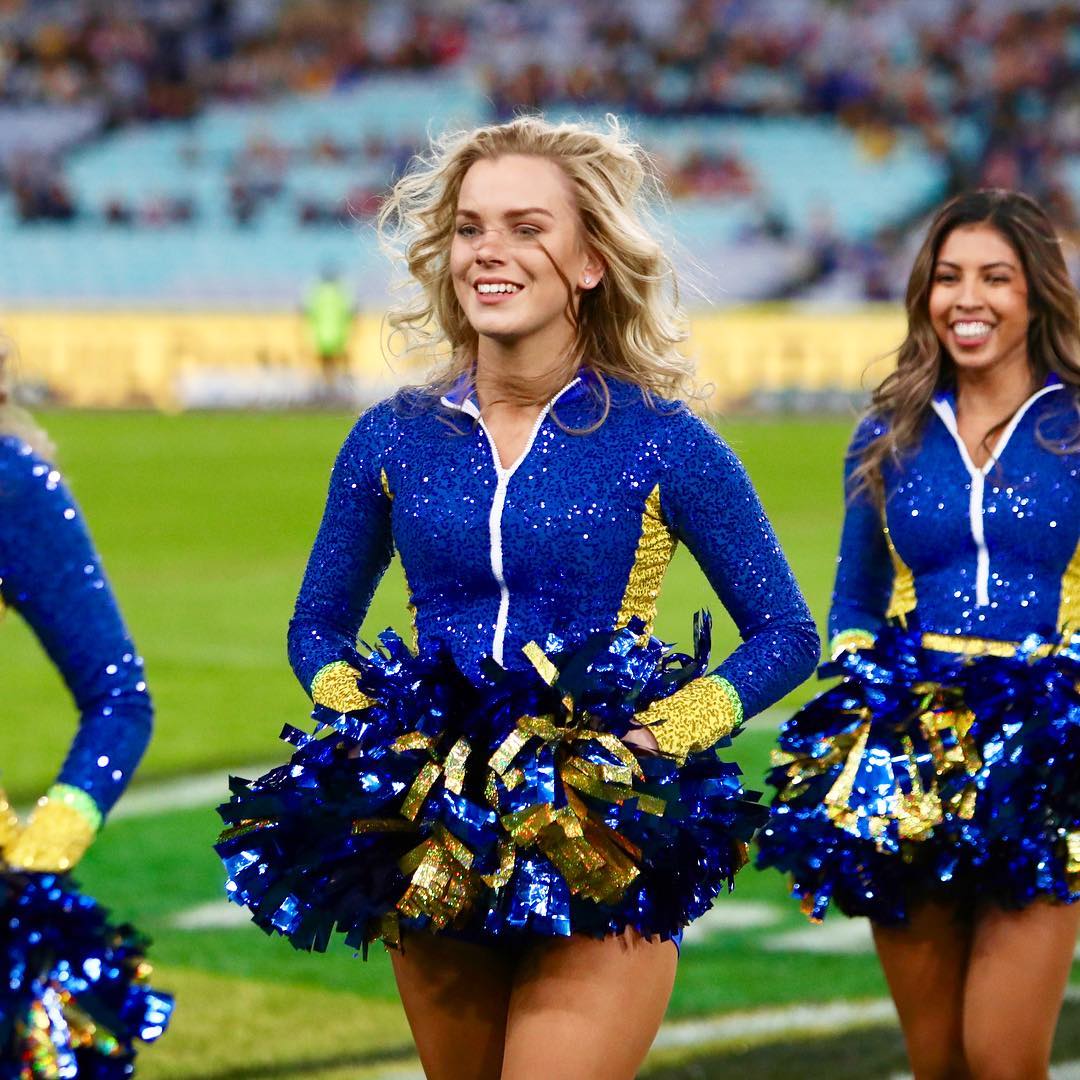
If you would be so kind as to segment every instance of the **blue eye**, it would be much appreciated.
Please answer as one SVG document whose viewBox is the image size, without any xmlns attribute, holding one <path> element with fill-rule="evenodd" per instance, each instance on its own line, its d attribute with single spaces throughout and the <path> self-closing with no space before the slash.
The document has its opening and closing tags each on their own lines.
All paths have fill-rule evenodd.
<svg viewBox="0 0 1080 1080">
<path fill-rule="evenodd" d="M 469 237 L 478 235 L 479 231 L 476 225 L 470 224 L 462 224 L 457 227 L 457 235 L 464 237 Z"/>
</svg>

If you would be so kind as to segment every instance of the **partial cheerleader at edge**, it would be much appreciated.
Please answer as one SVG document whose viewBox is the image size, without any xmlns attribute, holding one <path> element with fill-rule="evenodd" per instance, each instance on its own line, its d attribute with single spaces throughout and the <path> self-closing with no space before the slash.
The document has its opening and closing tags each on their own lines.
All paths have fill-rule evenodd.
<svg viewBox="0 0 1080 1080">
<path fill-rule="evenodd" d="M 809 916 L 821 920 L 832 901 L 847 915 L 865 915 L 882 924 L 900 924 L 920 901 L 938 896 L 1017 909 L 1042 896 L 1069 903 L 1080 898 L 1080 638 L 1031 636 L 1010 650 L 1003 642 L 981 643 L 995 651 L 973 656 L 953 651 L 966 642 L 978 651 L 979 641 L 918 634 L 912 621 L 909 629 L 884 629 L 872 646 L 845 653 L 819 670 L 822 677 L 844 675 L 844 680 L 809 703 L 783 727 L 768 782 L 778 790 L 769 823 L 759 836 L 758 864 L 788 872 Z"/>
<path fill-rule="evenodd" d="M 715 748 L 691 755 L 681 767 L 666 755 L 635 755 L 620 739 L 649 704 L 668 696 L 707 670 L 711 619 L 695 619 L 695 656 L 677 654 L 655 638 L 643 640 L 640 620 L 616 632 L 595 635 L 573 650 L 554 637 L 525 649 L 531 666 L 516 672 L 489 663 L 480 686 L 462 674 L 445 650 L 415 656 L 391 630 L 380 636 L 381 648 L 347 658 L 360 674 L 357 687 L 375 704 L 343 714 L 317 704 L 313 736 L 287 726 L 281 737 L 298 748 L 288 763 L 253 781 L 233 779 L 233 799 L 219 809 L 227 827 L 216 847 L 228 868 L 230 898 L 250 908 L 259 927 L 286 935 L 297 948 L 324 950 L 335 930 L 364 954 L 373 939 L 398 946 L 403 928 L 445 930 L 468 939 L 505 939 L 517 934 L 602 936 L 631 927 L 646 936 L 676 937 L 683 926 L 706 910 L 746 861 L 747 843 L 766 815 L 756 793 L 742 790 L 738 766 L 720 761 Z"/>
<path fill-rule="evenodd" d="M 67 877 L 6 868 L 0 858 L 0 959 L 7 977 L 0 989 L 0 1080 L 58 1080 L 69 1077 L 91 1077 L 95 1080 L 120 1080 L 134 1075 L 135 1042 L 156 1040 L 167 1028 L 173 1008 L 173 997 L 155 991 L 148 983 L 152 970 L 145 958 L 146 940 L 130 926 L 110 924 L 107 912 L 92 898 L 80 892 Z M 0 816 L 5 816 L 6 804 L 0 795 Z"/>
</svg>

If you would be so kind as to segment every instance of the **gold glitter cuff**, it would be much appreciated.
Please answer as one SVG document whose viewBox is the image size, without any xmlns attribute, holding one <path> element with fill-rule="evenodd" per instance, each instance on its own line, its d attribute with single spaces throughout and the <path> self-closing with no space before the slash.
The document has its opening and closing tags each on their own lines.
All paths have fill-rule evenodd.
<svg viewBox="0 0 1080 1080">
<path fill-rule="evenodd" d="M 372 699 L 359 690 L 357 683 L 359 673 L 345 661 L 338 661 L 329 664 L 320 669 L 313 679 L 310 690 L 312 699 L 315 704 L 322 705 L 340 713 L 350 712 L 369 707 L 373 704 Z"/>
<path fill-rule="evenodd" d="M 722 677 L 709 675 L 690 682 L 668 698 L 655 702 L 637 717 L 638 722 L 650 728 L 662 752 L 681 761 L 691 753 L 705 750 L 732 732 L 742 720 L 743 712 L 742 703 L 733 685 Z"/>
<path fill-rule="evenodd" d="M 62 872 L 71 869 L 79 860 L 93 841 L 102 819 L 101 812 L 87 793 L 69 785 L 57 784 L 39 801 L 25 828 L 10 849 L 8 856 L 11 866 L 39 872 Z"/>
<path fill-rule="evenodd" d="M 844 653 L 874 646 L 877 637 L 871 632 L 860 628 L 851 628 L 839 632 L 832 637 L 829 643 L 828 653 L 831 659 L 835 659 Z"/>
<path fill-rule="evenodd" d="M 21 833 L 22 829 L 22 824 L 2 791 L 0 791 L 0 861 L 5 861 L 6 853 Z"/>
</svg>

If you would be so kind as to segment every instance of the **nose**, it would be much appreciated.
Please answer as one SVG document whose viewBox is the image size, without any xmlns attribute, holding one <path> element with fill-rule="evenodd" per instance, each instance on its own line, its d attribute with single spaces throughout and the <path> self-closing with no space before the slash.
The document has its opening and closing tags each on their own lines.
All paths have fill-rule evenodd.
<svg viewBox="0 0 1080 1080">
<path fill-rule="evenodd" d="M 967 311 L 976 310 L 984 306 L 983 292 L 981 283 L 977 275 L 966 274 L 961 277 L 960 288 L 955 301 L 957 308 Z"/>
<path fill-rule="evenodd" d="M 474 241 L 474 255 L 477 262 L 485 265 L 502 262 L 504 239 L 502 229 L 489 228 L 478 234 Z"/>
</svg>

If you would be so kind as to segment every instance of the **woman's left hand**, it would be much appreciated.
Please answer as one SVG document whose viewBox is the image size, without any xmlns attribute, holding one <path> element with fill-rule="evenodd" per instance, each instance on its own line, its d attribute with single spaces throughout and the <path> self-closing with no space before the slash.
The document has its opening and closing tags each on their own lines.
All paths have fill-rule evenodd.
<svg viewBox="0 0 1080 1080">
<path fill-rule="evenodd" d="M 622 737 L 622 741 L 636 751 L 653 754 L 659 753 L 659 745 L 655 736 L 647 727 L 634 726 Z"/>
</svg>

